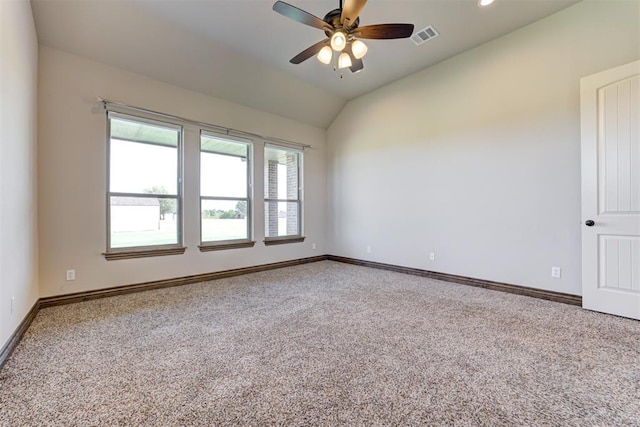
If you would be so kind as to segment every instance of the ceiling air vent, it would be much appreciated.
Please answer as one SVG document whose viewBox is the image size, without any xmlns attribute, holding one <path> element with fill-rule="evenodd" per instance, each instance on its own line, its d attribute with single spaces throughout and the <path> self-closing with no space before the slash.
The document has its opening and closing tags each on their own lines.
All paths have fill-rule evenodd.
<svg viewBox="0 0 640 427">
<path fill-rule="evenodd" d="M 414 34 L 411 39 L 416 45 L 420 45 L 427 41 L 439 36 L 439 34 L 433 26 L 429 26 Z"/>
</svg>

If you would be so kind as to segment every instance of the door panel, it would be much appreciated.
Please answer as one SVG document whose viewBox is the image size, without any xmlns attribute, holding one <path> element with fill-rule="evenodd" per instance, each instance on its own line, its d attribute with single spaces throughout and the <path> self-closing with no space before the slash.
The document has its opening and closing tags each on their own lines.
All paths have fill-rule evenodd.
<svg viewBox="0 0 640 427">
<path fill-rule="evenodd" d="M 640 259 L 640 238 L 634 237 L 606 236 L 600 235 L 600 269 L 599 288 L 617 289 L 622 292 L 635 293 L 640 292 L 640 271 L 638 271 L 638 263 L 633 261 Z"/>
<path fill-rule="evenodd" d="M 614 84 L 598 90 L 599 106 L 598 110 L 599 134 L 598 138 L 600 163 L 599 180 L 602 184 L 600 191 L 601 208 L 599 213 L 640 213 L 640 177 L 637 173 L 640 169 L 640 150 L 637 132 L 638 124 L 638 97 L 640 81 L 640 75 Z M 636 96 L 631 96 L 634 88 Z"/>
<path fill-rule="evenodd" d="M 582 201 L 583 223 L 592 219 L 595 224 L 590 227 L 583 225 L 582 239 L 583 243 L 583 307 L 590 309 L 632 318 L 640 319 L 640 60 L 630 64 L 583 78 L 581 82 L 582 170 Z"/>
</svg>

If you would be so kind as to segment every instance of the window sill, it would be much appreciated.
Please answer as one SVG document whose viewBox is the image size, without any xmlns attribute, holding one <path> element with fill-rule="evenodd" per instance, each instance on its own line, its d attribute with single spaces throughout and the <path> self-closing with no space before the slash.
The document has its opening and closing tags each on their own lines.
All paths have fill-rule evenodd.
<svg viewBox="0 0 640 427">
<path fill-rule="evenodd" d="M 305 238 L 304 236 L 286 236 L 282 237 L 265 238 L 264 242 L 265 246 L 279 245 L 284 244 L 296 243 L 300 243 L 304 242 Z"/>
<path fill-rule="evenodd" d="M 109 261 L 127 259 L 173 255 L 181 255 L 186 251 L 186 247 L 173 247 L 169 248 L 140 249 L 132 250 L 122 250 L 107 252 L 103 253 L 104 257 Z"/>
<path fill-rule="evenodd" d="M 255 241 L 222 241 L 220 242 L 205 244 L 199 246 L 200 252 L 206 252 L 224 250 L 243 248 L 249 248 L 255 246 Z"/>
</svg>

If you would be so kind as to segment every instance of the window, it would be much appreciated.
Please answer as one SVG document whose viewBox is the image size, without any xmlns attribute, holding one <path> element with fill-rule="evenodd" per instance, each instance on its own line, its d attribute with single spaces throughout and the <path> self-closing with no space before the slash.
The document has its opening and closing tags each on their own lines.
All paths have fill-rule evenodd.
<svg viewBox="0 0 640 427">
<path fill-rule="evenodd" d="M 222 245 L 229 244 L 233 247 L 253 246 L 253 242 L 249 242 L 251 235 L 250 164 L 250 143 L 211 134 L 203 131 L 200 138 L 200 179 L 201 211 L 201 250 L 213 250 L 223 248 Z M 242 240 L 247 244 L 241 245 Z"/>
<path fill-rule="evenodd" d="M 109 164 L 108 195 L 108 210 L 107 257 L 109 252 L 137 249 L 163 249 L 180 247 L 182 243 L 181 208 L 181 171 L 180 164 L 182 136 L 182 127 L 175 125 L 109 112 L 108 117 L 109 138 L 108 143 Z"/>
<path fill-rule="evenodd" d="M 301 167 L 302 153 L 293 150 L 268 146 L 265 150 L 265 164 L 264 168 L 265 178 L 265 243 L 281 241 L 287 242 L 304 240 L 301 236 L 301 214 L 302 210 L 301 199 Z"/>
</svg>

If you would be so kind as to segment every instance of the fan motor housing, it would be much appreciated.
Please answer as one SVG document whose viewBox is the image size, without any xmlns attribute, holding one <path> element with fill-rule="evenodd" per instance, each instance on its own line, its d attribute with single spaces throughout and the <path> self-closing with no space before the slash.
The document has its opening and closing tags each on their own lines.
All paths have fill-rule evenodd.
<svg viewBox="0 0 640 427">
<path fill-rule="evenodd" d="M 329 37 L 331 37 L 334 31 L 342 27 L 341 21 L 342 9 L 334 9 L 326 14 L 323 20 L 333 27 L 333 30 L 325 30 L 325 34 Z M 349 28 L 349 32 L 358 27 L 359 23 L 359 16 Z"/>
</svg>

